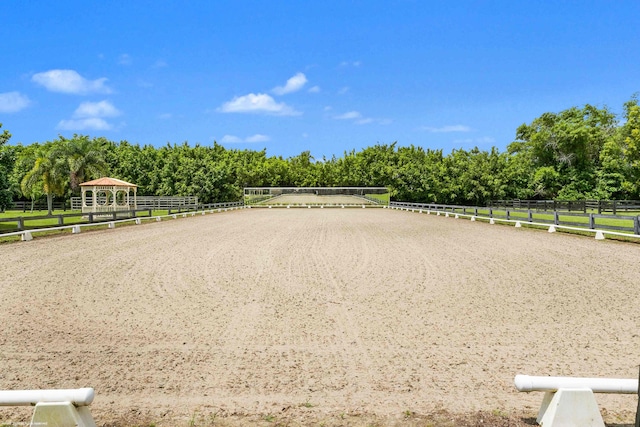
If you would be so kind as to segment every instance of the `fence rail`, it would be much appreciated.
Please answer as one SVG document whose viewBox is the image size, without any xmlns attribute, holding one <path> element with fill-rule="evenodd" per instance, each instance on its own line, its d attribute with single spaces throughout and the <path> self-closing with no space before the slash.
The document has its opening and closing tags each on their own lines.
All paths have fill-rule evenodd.
<svg viewBox="0 0 640 427">
<path fill-rule="evenodd" d="M 615 215 L 619 211 L 640 211 L 640 200 L 579 200 L 575 201 L 553 200 L 524 200 L 515 199 L 511 200 L 496 200 L 488 202 L 488 207 L 497 208 L 505 208 L 545 211 L 577 211 L 585 213 L 589 211 L 596 212 L 600 214 L 604 212 L 611 212 Z"/>
<path fill-rule="evenodd" d="M 106 222 L 124 218 L 135 218 L 139 217 L 152 216 L 152 209 L 136 209 L 134 210 L 93 213 L 75 213 L 51 215 L 43 215 L 22 217 L 0 218 L 0 223 L 16 223 L 15 229 L 9 229 L 0 231 L 0 235 L 4 233 L 8 233 L 16 231 L 22 231 L 29 228 L 35 228 L 26 226 L 30 222 L 55 219 L 58 223 L 50 227 L 58 227 L 66 225 L 83 223 L 87 224 Z"/>
<path fill-rule="evenodd" d="M 41 225 L 33 226 L 29 226 L 29 223 L 46 220 L 54 220 L 56 224 L 52 224 L 48 227 L 58 227 L 66 225 L 87 224 L 105 223 L 121 219 L 145 217 L 152 217 L 154 209 L 148 208 L 137 208 L 139 209 L 106 212 L 84 213 L 77 212 L 64 214 L 28 216 L 22 216 L 7 218 L 0 218 L 0 223 L 15 223 L 15 227 L 2 230 L 0 230 L 0 235 L 35 228 L 41 228 Z M 181 213 L 220 209 L 235 208 L 243 206 L 243 202 L 227 202 L 195 205 L 179 205 L 176 207 L 167 209 L 169 215 L 177 213 Z"/>
<path fill-rule="evenodd" d="M 630 233 L 640 236 L 640 215 L 624 215 L 585 213 L 579 213 L 567 211 L 540 211 L 532 209 L 499 208 L 491 207 L 475 207 L 456 205 L 426 204 L 402 202 L 391 202 L 390 207 L 427 210 L 429 211 L 468 215 L 479 217 L 484 216 L 491 218 L 519 221 L 523 223 L 556 225 L 574 227 L 580 227 L 591 230 L 606 230 Z"/>
<path fill-rule="evenodd" d="M 168 209 L 177 208 L 183 206 L 193 206 L 198 204 L 198 198 L 195 196 L 136 196 L 136 202 L 137 208 Z M 72 210 L 80 210 L 82 207 L 82 201 L 81 197 L 72 197 L 70 201 Z M 107 200 L 104 196 L 98 198 L 99 204 L 105 204 Z M 87 200 L 87 205 L 91 207 L 92 200 Z"/>
</svg>

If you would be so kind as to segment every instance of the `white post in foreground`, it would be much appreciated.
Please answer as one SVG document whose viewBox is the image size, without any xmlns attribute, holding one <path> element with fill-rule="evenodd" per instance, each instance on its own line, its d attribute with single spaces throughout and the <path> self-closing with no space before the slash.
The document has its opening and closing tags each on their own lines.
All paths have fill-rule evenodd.
<svg viewBox="0 0 640 427">
<path fill-rule="evenodd" d="M 605 426 L 593 393 L 637 394 L 638 388 L 638 380 L 630 379 L 551 377 L 520 375 L 515 375 L 515 386 L 518 391 L 526 392 L 537 391 L 544 391 L 545 395 L 537 417 L 537 423 L 545 427 L 573 426 L 598 427 Z"/>
<path fill-rule="evenodd" d="M 30 427 L 41 426 L 76 427 L 97 427 L 88 408 L 94 398 L 94 390 L 90 388 L 83 388 L 79 389 L 53 390 L 30 390 L 0 391 L 0 406 L 36 406 L 30 423 Z"/>
</svg>

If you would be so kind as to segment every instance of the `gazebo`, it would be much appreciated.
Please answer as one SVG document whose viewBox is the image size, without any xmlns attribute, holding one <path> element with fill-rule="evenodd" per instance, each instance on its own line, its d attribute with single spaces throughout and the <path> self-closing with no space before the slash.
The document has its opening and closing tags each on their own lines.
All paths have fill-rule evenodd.
<svg viewBox="0 0 640 427">
<path fill-rule="evenodd" d="M 82 195 L 82 213 L 106 213 L 136 209 L 137 205 L 136 199 L 137 185 L 121 180 L 114 178 L 105 177 L 90 181 L 80 184 Z M 131 191 L 133 193 L 131 198 Z"/>
</svg>

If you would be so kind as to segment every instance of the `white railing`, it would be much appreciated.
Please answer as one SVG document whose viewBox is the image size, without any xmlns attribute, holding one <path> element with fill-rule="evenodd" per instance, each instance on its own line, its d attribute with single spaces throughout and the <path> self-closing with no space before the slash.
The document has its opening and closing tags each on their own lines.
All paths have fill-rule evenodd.
<svg viewBox="0 0 640 427">
<path fill-rule="evenodd" d="M 231 211 L 241 209 L 250 208 L 252 207 L 242 205 L 241 202 L 235 202 L 231 203 L 224 203 L 212 204 L 207 208 L 202 208 L 195 210 L 179 213 L 174 213 L 166 215 L 162 215 L 130 218 L 118 220 L 78 224 L 65 226 L 49 227 L 37 229 L 24 230 L 0 234 L 0 238 L 15 236 L 20 236 L 22 241 L 29 241 L 33 239 L 34 233 L 67 230 L 71 230 L 74 235 L 80 233 L 82 228 L 89 227 L 103 226 L 107 225 L 109 229 L 115 228 L 116 224 L 132 222 L 139 225 L 144 221 L 152 221 L 159 222 L 163 219 L 176 219 L 180 217 L 186 218 L 188 216 L 204 215 L 210 213 Z"/>
<path fill-rule="evenodd" d="M 536 421 L 542 426 L 547 427 L 573 426 L 578 427 L 605 427 L 604 423 L 593 393 L 632 394 L 638 393 L 638 380 L 634 379 L 590 378 L 566 377 L 553 377 L 516 375 L 514 381 L 515 386 L 518 391 L 524 392 L 541 391 L 545 393 Z"/>
<path fill-rule="evenodd" d="M 76 389 L 32 390 L 0 390 L 0 406 L 35 406 L 30 425 L 31 427 L 42 426 L 75 427 L 97 427 L 88 408 L 94 398 L 94 388 L 81 388 Z"/>
<path fill-rule="evenodd" d="M 527 225 L 547 228 L 550 233 L 556 232 L 558 229 L 576 231 L 587 233 L 594 233 L 596 239 L 601 240 L 607 235 L 621 236 L 631 238 L 640 238 L 640 234 L 635 232 L 635 230 L 640 230 L 640 216 L 634 217 L 624 217 L 609 215 L 596 215 L 599 217 L 613 219 L 626 219 L 634 221 L 634 228 L 623 227 L 601 226 L 604 228 L 595 228 L 597 226 L 594 222 L 594 228 L 590 228 L 571 225 L 564 225 L 556 218 L 560 215 L 570 215 L 566 213 L 556 213 L 555 220 L 543 221 L 539 219 L 535 221 L 530 216 L 526 218 L 510 216 L 508 210 L 505 216 L 500 217 L 494 214 L 490 208 L 484 208 L 454 205 L 424 204 L 404 202 L 390 202 L 389 209 L 430 214 L 443 215 L 446 217 L 463 218 L 468 218 L 472 221 L 481 220 L 494 224 L 498 222 L 510 224 L 514 224 L 517 228 Z M 478 211 L 484 209 L 489 209 L 489 215 L 480 214 Z M 605 228 L 611 228 L 625 230 L 630 230 L 626 233 L 617 231 L 613 231 Z M 574 213 L 572 216 L 579 215 Z"/>
</svg>

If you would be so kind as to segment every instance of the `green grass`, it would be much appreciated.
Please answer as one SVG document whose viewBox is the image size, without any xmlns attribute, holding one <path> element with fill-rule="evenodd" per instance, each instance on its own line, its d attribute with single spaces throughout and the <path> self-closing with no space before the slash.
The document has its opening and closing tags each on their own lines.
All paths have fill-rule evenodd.
<svg viewBox="0 0 640 427">
<path fill-rule="evenodd" d="M 31 212 L 11 211 L 0 212 L 0 219 L 23 217 L 25 230 L 53 227 L 59 226 L 57 215 L 76 214 L 80 214 L 82 211 L 76 211 L 66 210 L 68 211 L 58 210 L 52 212 L 54 216 L 50 217 L 30 220 L 29 218 L 47 216 L 46 212 L 40 211 Z M 63 226 L 88 223 L 87 218 L 79 215 L 74 217 L 63 217 Z M 14 231 L 18 231 L 18 225 L 17 220 L 9 222 L 0 222 L 0 233 L 5 233 Z M 167 215 L 168 210 L 153 210 L 151 216 L 158 216 Z M 142 218 L 146 217 L 145 212 L 140 212 Z"/>
<path fill-rule="evenodd" d="M 385 205 L 389 205 L 390 199 L 390 193 L 386 193 L 384 194 L 365 194 L 365 197 L 367 197 L 378 201 Z"/>
</svg>

